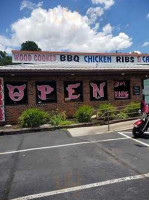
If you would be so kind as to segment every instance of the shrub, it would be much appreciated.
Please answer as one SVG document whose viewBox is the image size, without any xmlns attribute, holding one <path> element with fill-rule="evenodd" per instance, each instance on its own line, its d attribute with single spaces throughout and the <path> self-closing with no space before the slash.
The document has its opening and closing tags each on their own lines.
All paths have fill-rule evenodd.
<svg viewBox="0 0 149 200">
<path fill-rule="evenodd" d="M 66 116 L 65 112 L 60 112 L 57 110 L 53 112 L 51 112 L 50 117 L 50 123 L 53 125 L 58 125 L 62 124 L 62 122 L 66 121 Z"/>
<path fill-rule="evenodd" d="M 115 117 L 116 109 L 117 111 L 116 107 L 109 103 L 103 103 L 105 104 L 100 104 L 99 109 L 98 107 L 98 112 L 97 113 L 98 117 L 105 117 L 105 120 L 108 120 L 108 114 L 109 112 L 109 117 L 110 119 L 114 119 Z"/>
<path fill-rule="evenodd" d="M 130 103 L 127 105 L 126 105 L 125 109 L 125 113 L 130 117 L 134 117 L 139 115 L 138 111 L 140 108 L 140 103 L 132 102 Z"/>
<path fill-rule="evenodd" d="M 91 117 L 93 113 L 93 109 L 94 111 L 93 107 L 86 105 L 82 105 L 84 106 L 79 107 L 75 114 L 75 116 L 77 120 L 79 123 L 90 122 L 91 121 Z"/>
<path fill-rule="evenodd" d="M 43 124 L 48 122 L 48 113 L 39 109 L 35 108 L 32 108 L 25 110 L 21 115 L 19 118 L 19 124 L 23 127 L 37 127 Z"/>
<path fill-rule="evenodd" d="M 116 115 L 116 119 L 124 119 L 128 118 L 128 116 L 125 112 L 119 111 L 121 112 Z"/>
</svg>

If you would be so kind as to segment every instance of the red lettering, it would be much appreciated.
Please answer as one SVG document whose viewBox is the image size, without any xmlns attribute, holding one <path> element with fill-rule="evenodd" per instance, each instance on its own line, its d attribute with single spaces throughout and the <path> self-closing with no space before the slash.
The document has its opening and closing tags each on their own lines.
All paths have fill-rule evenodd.
<svg viewBox="0 0 149 200">
<path fill-rule="evenodd" d="M 14 54 L 14 58 L 16 61 L 20 60 L 19 57 L 20 57 L 19 54 Z"/>
<path fill-rule="evenodd" d="M 24 61 L 27 61 L 27 55 L 25 53 L 24 57 Z"/>
<path fill-rule="evenodd" d="M 23 54 L 14 54 L 14 60 L 17 61 L 24 62 L 22 61 L 27 62 L 28 62 L 32 61 L 33 58 L 33 61 L 37 62 L 45 62 L 52 61 L 50 62 L 56 61 L 56 55 L 42 54 L 34 54 L 36 55 L 32 54 L 34 55 L 30 54 L 25 54 L 21 53 Z"/>
<path fill-rule="evenodd" d="M 32 57 L 29 53 L 28 56 L 28 60 L 31 61 Z"/>
<path fill-rule="evenodd" d="M 20 54 L 20 61 L 23 61 L 23 56 L 24 55 Z"/>
<path fill-rule="evenodd" d="M 53 55 L 53 61 L 56 61 L 56 55 Z"/>
<path fill-rule="evenodd" d="M 127 91 L 115 91 L 115 98 L 128 98 L 129 96 L 129 92 Z"/>
<path fill-rule="evenodd" d="M 35 53 L 34 57 L 34 61 L 37 61 L 37 55 Z"/>
<path fill-rule="evenodd" d="M 46 61 L 46 59 L 45 55 L 42 55 L 42 61 Z"/>
<path fill-rule="evenodd" d="M 24 95 L 24 91 L 26 87 L 26 85 L 25 84 L 20 86 L 13 86 L 8 84 L 6 85 L 7 87 L 9 92 L 9 96 L 12 101 L 19 101 L 23 99 Z M 15 92 L 15 89 L 19 90 L 17 91 L 19 92 Z"/>
<path fill-rule="evenodd" d="M 38 61 L 41 61 L 41 55 L 38 55 Z"/>
<path fill-rule="evenodd" d="M 104 97 L 104 90 L 105 82 L 103 82 L 103 84 L 102 82 L 98 88 L 97 84 L 91 83 L 91 85 L 93 89 L 93 97 L 97 99 L 99 99 L 103 97 Z M 99 89 L 99 87 L 100 87 L 100 88 Z"/>
<path fill-rule="evenodd" d="M 137 57 L 138 62 L 141 62 L 141 57 Z"/>
<path fill-rule="evenodd" d="M 3 104 L 3 95 L 4 94 L 0 93 L 0 106 L 4 105 Z"/>
<path fill-rule="evenodd" d="M 4 111 L 2 107 L 0 107 L 0 121 L 3 121 L 4 115 Z"/>
<path fill-rule="evenodd" d="M 50 61 L 53 61 L 53 57 L 54 56 L 50 55 Z"/>
<path fill-rule="evenodd" d="M 67 85 L 69 86 L 65 89 L 68 91 L 68 98 L 64 99 L 67 100 L 71 100 L 78 99 L 80 96 L 80 94 L 76 95 L 75 94 L 74 95 L 75 91 L 74 89 L 79 87 L 80 85 L 80 83 L 75 83 L 77 84 L 73 84 Z"/>
<path fill-rule="evenodd" d="M 17 61 L 27 61 L 25 62 L 30 61 L 31 61 L 31 55 L 29 54 L 14 54 L 14 60 Z"/>
<path fill-rule="evenodd" d="M 54 88 L 53 88 L 49 85 L 39 85 L 41 86 L 37 86 L 38 91 L 42 92 L 40 93 L 42 94 L 37 96 L 42 100 L 46 100 L 47 98 L 47 94 L 51 94 L 54 90 Z"/>
<path fill-rule="evenodd" d="M 126 86 L 126 85 L 125 81 L 117 81 L 116 83 L 115 81 L 114 87 L 125 86 Z"/>
</svg>

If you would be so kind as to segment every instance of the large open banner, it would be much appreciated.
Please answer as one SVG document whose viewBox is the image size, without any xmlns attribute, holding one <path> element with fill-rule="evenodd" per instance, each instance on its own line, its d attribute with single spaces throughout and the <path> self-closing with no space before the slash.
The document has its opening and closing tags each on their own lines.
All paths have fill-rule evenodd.
<svg viewBox="0 0 149 200">
<path fill-rule="evenodd" d="M 5 114 L 4 99 L 4 85 L 3 78 L 0 77 L 0 122 L 4 122 L 5 120 Z"/>
</svg>

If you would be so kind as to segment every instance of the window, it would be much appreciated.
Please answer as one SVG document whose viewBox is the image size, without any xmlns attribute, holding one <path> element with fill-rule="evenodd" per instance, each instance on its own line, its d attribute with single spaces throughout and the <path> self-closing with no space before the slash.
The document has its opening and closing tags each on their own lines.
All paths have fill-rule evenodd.
<svg viewBox="0 0 149 200">
<path fill-rule="evenodd" d="M 65 102 L 78 102 L 83 101 L 83 86 L 82 82 L 78 81 L 65 81 L 64 84 L 64 94 Z"/>
<path fill-rule="evenodd" d="M 57 98 L 56 83 L 55 81 L 43 81 L 39 82 L 36 82 L 36 101 L 39 105 L 39 103 L 44 103 L 57 102 Z"/>
<path fill-rule="evenodd" d="M 5 85 L 5 104 L 7 105 L 11 105 L 26 104 L 28 103 L 27 92 L 27 83 L 25 82 L 6 82 Z"/>
<path fill-rule="evenodd" d="M 91 81 L 90 84 L 90 100 L 93 101 L 100 101 L 107 100 L 107 82 L 105 81 Z"/>
<path fill-rule="evenodd" d="M 130 99 L 130 81 L 128 80 L 119 80 L 121 81 L 117 80 L 119 81 L 114 81 L 114 96 L 115 100 L 121 100 Z"/>
</svg>

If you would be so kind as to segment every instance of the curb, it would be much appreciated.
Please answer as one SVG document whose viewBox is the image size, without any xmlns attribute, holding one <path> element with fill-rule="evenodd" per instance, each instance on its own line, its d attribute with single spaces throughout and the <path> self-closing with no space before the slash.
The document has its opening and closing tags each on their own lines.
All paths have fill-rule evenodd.
<svg viewBox="0 0 149 200">
<path fill-rule="evenodd" d="M 7 135 L 14 135 L 28 133 L 38 132 L 47 131 L 52 131 L 60 129 L 72 128 L 87 127 L 93 126 L 95 125 L 99 125 L 99 122 L 94 122 L 90 123 L 85 123 L 75 124 L 69 125 L 57 126 L 53 126 L 42 128 L 41 127 L 35 128 L 26 128 L 14 129 L 0 130 L 0 136 Z"/>
<path fill-rule="evenodd" d="M 9 135 L 15 135 L 19 134 L 30 133 L 46 131 L 52 131 L 60 129 L 75 128 L 85 127 L 89 127 L 97 125 L 103 126 L 98 122 L 92 122 L 90 123 L 84 123 L 68 125 L 58 126 L 53 126 L 42 128 L 44 127 L 32 128 L 28 128 L 12 129 L 0 130 L 0 136 Z M 120 122 L 131 121 L 139 118 L 132 118 L 134 119 L 130 118 L 132 119 L 122 120 L 117 121 L 115 120 L 110 122 L 110 124 L 115 124 Z M 126 128 L 126 129 L 119 130 L 118 131 L 130 130 L 130 129 Z M 118 130 L 116 130 L 108 131 L 108 130 L 105 132 L 111 132 L 116 131 Z M 103 124 L 106 125 L 108 124 Z"/>
</svg>

